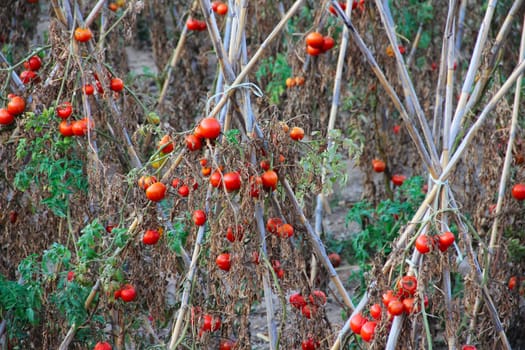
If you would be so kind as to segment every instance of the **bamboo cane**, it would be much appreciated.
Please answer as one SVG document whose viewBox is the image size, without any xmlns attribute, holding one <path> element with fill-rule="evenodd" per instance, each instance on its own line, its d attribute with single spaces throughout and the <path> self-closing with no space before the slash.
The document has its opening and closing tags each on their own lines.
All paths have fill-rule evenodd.
<svg viewBox="0 0 525 350">
<path fill-rule="evenodd" d="M 89 27 L 95 19 L 98 14 L 102 8 L 102 7 L 106 1 L 104 0 L 99 0 L 95 5 L 92 10 L 89 14 L 85 21 L 85 27 Z"/>
</svg>

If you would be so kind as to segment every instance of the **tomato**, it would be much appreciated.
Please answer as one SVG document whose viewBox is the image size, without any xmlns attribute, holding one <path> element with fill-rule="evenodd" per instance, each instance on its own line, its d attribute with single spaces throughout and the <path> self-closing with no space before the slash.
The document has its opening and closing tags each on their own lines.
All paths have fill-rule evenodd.
<svg viewBox="0 0 525 350">
<path fill-rule="evenodd" d="M 219 122 L 216 118 L 211 117 L 207 117 L 200 121 L 199 126 L 199 134 L 204 138 L 213 139 L 217 138 L 220 134 L 221 130 L 221 126 Z"/>
<path fill-rule="evenodd" d="M 438 242 L 438 247 L 441 252 L 445 252 L 448 248 L 450 246 L 454 243 L 455 239 L 455 238 L 452 232 L 445 232 L 437 236 Z"/>
<path fill-rule="evenodd" d="M 327 300 L 326 294 L 323 291 L 319 290 L 315 290 L 310 294 L 309 299 L 311 304 L 319 306 L 322 306 L 326 304 Z"/>
<path fill-rule="evenodd" d="M 381 318 L 382 313 L 382 309 L 380 305 L 376 303 L 377 304 L 373 304 L 370 308 L 370 315 L 376 320 L 380 320 Z"/>
<path fill-rule="evenodd" d="M 33 71 L 37 71 L 41 68 L 42 64 L 42 62 L 39 56 L 35 55 L 34 55 L 27 61 L 23 63 L 24 68 L 27 70 Z"/>
<path fill-rule="evenodd" d="M 72 123 L 72 129 L 73 135 L 78 136 L 83 136 L 87 134 L 88 130 L 92 129 L 93 125 L 93 123 L 92 122 L 88 123 L 88 118 L 83 118 Z"/>
<path fill-rule="evenodd" d="M 111 233 L 113 229 L 115 226 L 116 225 L 108 224 L 105 228 L 105 229 L 107 233 Z"/>
<path fill-rule="evenodd" d="M 119 289 L 115 291 L 114 294 L 114 299 L 118 299 L 122 297 L 121 296 L 122 289 Z"/>
<path fill-rule="evenodd" d="M 38 78 L 37 74 L 33 71 L 25 70 L 20 73 L 20 78 L 24 84 L 27 84 L 33 81 L 37 82 Z"/>
<path fill-rule="evenodd" d="M 160 239 L 160 235 L 158 231 L 156 230 L 147 230 L 144 235 L 142 239 L 142 242 L 147 245 L 152 245 L 156 244 L 159 240 Z"/>
<path fill-rule="evenodd" d="M 298 309 L 302 308 L 305 304 L 306 306 L 306 302 L 303 296 L 299 293 L 295 293 L 291 295 L 290 294 L 289 300 L 290 304 L 294 307 Z"/>
<path fill-rule="evenodd" d="M 171 153 L 174 149 L 174 144 L 172 139 L 170 135 L 166 135 L 162 137 L 162 138 L 159 142 L 158 146 L 161 152 L 165 154 Z"/>
<path fill-rule="evenodd" d="M 94 91 L 94 88 L 92 84 L 85 84 L 82 89 L 84 93 L 84 94 L 89 95 L 93 95 Z"/>
<path fill-rule="evenodd" d="M 265 160 L 264 160 L 260 162 L 260 167 L 264 170 L 266 171 L 270 169 L 271 165 L 269 161 Z"/>
<path fill-rule="evenodd" d="M 60 122 L 59 127 L 59 131 L 62 136 L 66 137 L 70 137 L 74 135 L 73 133 L 72 124 L 71 124 L 66 120 L 64 120 Z"/>
<path fill-rule="evenodd" d="M 388 310 L 389 314 L 394 315 L 392 316 L 397 316 L 402 314 L 404 310 L 404 306 L 402 302 L 396 299 L 391 301 L 388 306 Z"/>
<path fill-rule="evenodd" d="M 509 279 L 508 284 L 508 289 L 511 290 L 515 289 L 516 286 L 518 281 L 516 276 L 513 276 Z"/>
<path fill-rule="evenodd" d="M 212 327 L 212 322 L 213 318 L 211 315 L 207 314 L 203 316 L 203 322 L 201 328 L 202 331 L 211 331 Z"/>
<path fill-rule="evenodd" d="M 138 180 L 138 184 L 139 188 L 144 189 L 142 190 L 147 190 L 152 184 L 157 182 L 157 180 L 155 176 L 143 176 Z"/>
<path fill-rule="evenodd" d="M 309 319 L 316 316 L 317 311 L 317 307 L 313 305 L 306 304 L 301 308 L 301 312 L 305 318 Z"/>
<path fill-rule="evenodd" d="M 223 15 L 227 14 L 228 10 L 228 5 L 224 3 L 220 3 L 217 7 L 217 10 L 215 11 L 217 14 L 222 16 Z"/>
<path fill-rule="evenodd" d="M 199 31 L 203 31 L 206 30 L 206 22 L 204 21 L 198 21 L 198 29 Z"/>
<path fill-rule="evenodd" d="M 368 342 L 372 340 L 374 336 L 375 330 L 377 323 L 374 321 L 369 321 L 364 324 L 361 328 L 360 334 L 363 340 L 363 341 Z"/>
<path fill-rule="evenodd" d="M 228 253 L 223 253 L 217 256 L 216 261 L 215 261 L 218 268 L 225 271 L 229 271 L 231 267 L 231 261 L 230 254 Z"/>
<path fill-rule="evenodd" d="M 118 5 L 115 3 L 110 3 L 108 6 L 108 7 L 111 11 L 116 12 L 118 9 Z"/>
<path fill-rule="evenodd" d="M 211 185 L 216 188 L 220 187 L 222 184 L 222 175 L 220 171 L 221 170 L 217 170 L 210 176 L 209 180 Z"/>
<path fill-rule="evenodd" d="M 62 119 L 67 119 L 72 113 L 72 106 L 70 102 L 65 102 L 56 107 L 56 112 L 57 116 Z"/>
<path fill-rule="evenodd" d="M 293 87 L 294 85 L 295 87 L 295 79 L 291 77 L 288 77 L 285 82 L 285 85 L 289 88 Z"/>
<path fill-rule="evenodd" d="M 335 9 L 332 5 L 330 5 L 329 10 L 330 13 L 334 15 L 337 15 L 337 13 Z M 339 2 L 339 5 L 344 12 L 346 9 L 346 3 L 342 2 Z"/>
<path fill-rule="evenodd" d="M 266 227 L 267 231 L 273 234 L 277 235 L 278 233 L 278 229 L 283 225 L 283 221 L 279 218 L 273 217 L 274 218 L 269 218 L 267 221 Z"/>
<path fill-rule="evenodd" d="M 258 176 L 251 176 L 250 179 L 250 196 L 254 198 L 258 198 L 260 193 L 260 184 L 262 183 L 262 179 Z"/>
<path fill-rule="evenodd" d="M 267 188 L 268 189 L 275 190 L 277 186 L 278 178 L 278 177 L 277 173 L 273 170 L 268 170 L 262 174 L 261 177 L 263 187 Z"/>
<path fill-rule="evenodd" d="M 225 339 L 221 340 L 219 347 L 219 350 L 230 350 L 234 348 L 235 346 L 235 342 L 232 341 L 228 339 L 229 340 L 223 340 Z"/>
<path fill-rule="evenodd" d="M 189 18 L 187 21 L 186 25 L 188 30 L 193 31 L 201 30 L 200 29 L 200 24 L 198 20 L 197 19 Z"/>
<path fill-rule="evenodd" d="M 425 234 L 421 234 L 416 240 L 415 242 L 415 246 L 419 253 L 424 254 L 430 252 L 432 245 L 432 240 L 429 236 Z"/>
<path fill-rule="evenodd" d="M 316 48 L 309 45 L 308 44 L 306 50 L 307 54 L 308 54 L 312 56 L 317 56 L 322 53 L 322 48 Z"/>
<path fill-rule="evenodd" d="M 404 276 L 397 282 L 397 287 L 399 295 L 401 295 L 405 297 L 413 296 L 415 293 L 417 289 L 417 278 L 414 276 Z"/>
<path fill-rule="evenodd" d="M 279 268 L 280 269 L 275 269 L 275 272 L 278 278 L 279 279 L 283 279 L 284 277 L 285 272 L 284 270 Z"/>
<path fill-rule="evenodd" d="M 199 150 L 202 146 L 202 144 L 200 138 L 192 134 L 188 134 L 185 139 L 186 143 L 186 147 L 187 147 L 189 151 L 194 151 Z"/>
<path fill-rule="evenodd" d="M 326 36 L 323 39 L 323 44 L 321 49 L 323 53 L 331 49 L 335 46 L 335 41 L 332 37 Z"/>
<path fill-rule="evenodd" d="M 15 210 L 13 210 L 9 212 L 9 220 L 11 224 L 15 224 L 17 220 L 18 214 Z"/>
<path fill-rule="evenodd" d="M 397 298 L 394 295 L 392 290 L 388 290 L 387 292 L 382 295 L 382 301 L 385 307 L 388 307 L 389 303 Z"/>
<path fill-rule="evenodd" d="M 307 45 L 313 48 L 319 49 L 321 50 L 323 46 L 324 40 L 324 39 L 323 35 L 317 32 L 312 32 L 307 35 L 305 40 L 306 44 Z"/>
<path fill-rule="evenodd" d="M 305 78 L 303 77 L 298 77 L 300 76 L 296 77 L 295 78 L 295 83 L 297 86 L 301 86 L 304 85 L 305 81 Z"/>
<path fill-rule="evenodd" d="M 396 174 L 392 176 L 392 181 L 395 186 L 401 186 L 406 179 L 406 177 L 404 175 Z"/>
<path fill-rule="evenodd" d="M 234 229 L 231 226 L 227 228 L 226 239 L 231 242 L 239 241 L 242 240 L 244 231 L 244 229 L 242 225 L 237 225 L 237 226 L 234 233 Z"/>
<path fill-rule="evenodd" d="M 303 139 L 304 137 L 304 131 L 302 128 L 298 127 L 293 127 L 290 132 L 290 136 L 293 140 L 298 141 Z"/>
<path fill-rule="evenodd" d="M 125 285 L 121 291 L 121 299 L 125 302 L 129 302 L 133 301 L 136 297 L 136 292 L 134 287 L 128 284 L 126 285 Z"/>
<path fill-rule="evenodd" d="M 363 325 L 369 321 L 364 317 L 363 317 L 361 313 L 356 313 L 350 320 L 350 327 L 352 331 L 356 334 L 360 334 Z"/>
<path fill-rule="evenodd" d="M 394 125 L 393 128 L 393 133 L 395 134 L 399 134 L 400 130 L 401 130 L 401 126 L 399 125 Z"/>
<path fill-rule="evenodd" d="M 408 314 L 412 314 L 411 313 L 418 308 L 414 308 L 414 303 L 415 301 L 413 297 L 409 297 L 411 298 L 407 298 L 403 299 L 402 303 L 404 308 L 404 312 Z"/>
<path fill-rule="evenodd" d="M 124 84 L 123 80 L 117 77 L 115 77 L 111 79 L 110 84 L 110 89 L 113 91 L 117 92 L 121 92 L 124 88 Z"/>
<path fill-rule="evenodd" d="M 302 342 L 301 345 L 302 350 L 315 350 L 318 348 L 319 344 L 319 342 L 316 342 L 310 334 L 307 339 Z"/>
<path fill-rule="evenodd" d="M 68 271 L 67 276 L 67 281 L 70 282 L 74 280 L 75 273 L 73 272 L 75 271 Z"/>
<path fill-rule="evenodd" d="M 150 200 L 156 202 L 163 200 L 165 197 L 166 191 L 167 189 L 165 185 L 161 182 L 156 182 L 152 184 L 146 189 L 146 197 Z"/>
<path fill-rule="evenodd" d="M 0 110 L 0 125 L 8 125 L 14 122 L 14 115 L 10 113 L 9 112 L 7 109 L 3 108 L 1 109 Z"/>
<path fill-rule="evenodd" d="M 328 256 L 328 258 L 330 261 L 333 267 L 336 268 L 340 266 L 342 260 L 340 255 L 336 253 L 330 253 Z"/>
<path fill-rule="evenodd" d="M 477 350 L 476 346 L 472 345 L 463 345 L 461 349 L 462 350 Z"/>
<path fill-rule="evenodd" d="M 79 27 L 75 29 L 74 34 L 74 39 L 79 42 L 85 42 L 89 41 L 92 37 L 92 33 L 90 29 L 88 28 L 81 28 Z"/>
<path fill-rule="evenodd" d="M 201 172 L 202 176 L 207 177 L 211 174 L 211 171 L 212 169 L 208 167 L 203 167 L 201 170 Z"/>
<path fill-rule="evenodd" d="M 237 172 L 230 172 L 223 175 L 222 180 L 227 191 L 230 192 L 240 189 L 241 185 L 241 177 L 239 173 Z"/>
<path fill-rule="evenodd" d="M 254 251 L 252 254 L 252 263 L 256 264 L 257 265 L 258 265 L 260 261 L 259 260 L 259 255 L 257 251 Z"/>
<path fill-rule="evenodd" d="M 402 54 L 405 54 L 406 52 L 406 48 L 402 45 L 398 45 L 399 52 Z"/>
<path fill-rule="evenodd" d="M 190 191 L 188 186 L 186 185 L 182 185 L 178 190 L 178 194 L 182 197 L 186 197 L 188 196 Z"/>
<path fill-rule="evenodd" d="M 372 162 L 373 170 L 378 173 L 384 172 L 386 165 L 384 161 L 377 159 L 373 159 Z"/>
<path fill-rule="evenodd" d="M 206 213 L 202 210 L 195 210 L 193 213 L 192 218 L 195 225 L 199 226 L 203 226 L 206 222 L 207 218 Z"/>
<path fill-rule="evenodd" d="M 95 346 L 93 350 L 112 350 L 112 349 L 111 345 L 107 342 L 98 342 Z"/>
<path fill-rule="evenodd" d="M 280 236 L 282 238 L 288 238 L 292 237 L 294 233 L 294 229 L 292 225 L 288 224 L 284 224 L 277 228 L 278 236 Z"/>
<path fill-rule="evenodd" d="M 512 196 L 517 200 L 525 200 L 525 184 L 520 183 L 515 185 L 514 185 L 512 189 Z"/>
<path fill-rule="evenodd" d="M 18 96 L 13 96 L 9 101 L 7 105 L 7 111 L 11 114 L 15 116 L 16 116 L 24 112 L 26 105 L 25 101 L 22 97 Z"/>
<path fill-rule="evenodd" d="M 221 1 L 215 1 L 211 2 L 211 7 L 213 12 L 217 12 L 218 5 L 222 3 Z"/>
</svg>

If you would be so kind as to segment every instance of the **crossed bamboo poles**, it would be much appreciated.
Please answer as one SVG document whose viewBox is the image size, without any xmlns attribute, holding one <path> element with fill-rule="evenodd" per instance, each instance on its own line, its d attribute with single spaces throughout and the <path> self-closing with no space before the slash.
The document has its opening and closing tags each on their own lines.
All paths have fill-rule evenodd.
<svg viewBox="0 0 525 350">
<path fill-rule="evenodd" d="M 402 117 L 420 156 L 429 171 L 432 181 L 429 193 L 396 244 L 400 248 L 412 239 L 420 221 L 431 217 L 431 209 L 453 209 L 447 217 L 457 221 L 462 229 L 459 234 L 467 244 L 467 254 L 472 262 L 478 281 L 482 286 L 482 292 L 476 304 L 478 309 L 482 298 L 488 306 L 503 345 L 510 349 L 496 311 L 484 284 L 490 263 L 490 255 L 488 255 L 482 270 L 472 249 L 470 235 L 460 215 L 452 193 L 446 182 L 457 163 L 495 105 L 516 82 L 518 87 L 525 65 L 521 48 L 520 55 L 520 63 L 507 81 L 493 97 L 479 115 L 478 119 L 470 128 L 456 149 L 450 150 L 467 113 L 478 100 L 489 77 L 490 70 L 495 64 L 495 60 L 475 86 L 477 93 L 468 97 L 479 63 L 481 49 L 485 46 L 496 1 L 492 1 L 489 5 L 480 31 L 455 113 L 452 118 L 451 90 L 454 77 L 453 64 L 453 49 L 458 40 L 454 41 L 454 32 L 451 25 L 453 12 L 449 11 L 447 19 L 447 35 L 442 53 L 436 101 L 436 111 L 444 111 L 443 149 L 439 159 L 436 146 L 438 142 L 437 131 L 442 117 L 441 113 L 435 113 L 432 133 L 419 103 L 402 57 L 397 48 L 395 35 L 391 21 L 382 1 L 377 0 L 376 3 L 388 36 L 394 51 L 405 98 L 404 105 L 389 83 L 349 19 L 348 14 L 344 14 L 336 2 L 331 1 L 341 19 L 342 18 L 351 37 L 365 56 L 371 67 Z M 214 46 L 219 55 L 219 61 L 224 79 L 234 87 L 245 82 L 246 76 L 255 66 L 263 52 L 301 5 L 303 0 L 296 1 L 251 59 L 246 64 L 236 77 L 230 69 L 228 58 L 219 38 L 217 26 L 208 0 L 200 0 L 200 4 L 206 19 Z M 285 191 L 306 228 L 309 237 L 317 256 L 326 267 L 348 307 L 356 312 L 365 305 L 368 297 L 365 295 L 355 310 L 335 271 L 327 258 L 322 244 L 315 231 L 304 216 L 286 179 L 280 179 Z M 219 99 L 210 115 L 217 116 L 231 97 L 236 93 L 237 89 L 228 89 Z M 396 318 L 388 339 L 387 348 L 394 349 L 403 318 Z M 500 44 L 508 30 L 512 18 L 522 1 L 516 0 L 498 37 Z M 506 166 L 501 180 L 497 211 L 501 206 L 508 170 L 509 149 L 507 149 Z M 170 62 L 171 69 L 176 66 L 185 38 L 184 32 Z M 183 150 L 164 175 L 163 180 L 178 166 L 184 154 Z M 256 128 L 256 123 L 250 118 L 249 105 L 244 104 L 244 115 L 245 121 Z M 332 349 L 338 348 L 345 333 L 348 329 L 346 323 L 336 340 Z M 491 239 L 491 248 L 499 238 L 497 221 L 493 228 Z M 195 274 L 196 264 L 192 262 L 189 269 L 188 280 L 192 280 Z M 271 349 L 276 345 L 275 332 L 269 329 Z M 417 266 L 421 258 L 415 251 L 412 258 L 413 266 Z M 244 33 L 244 25 L 239 25 L 237 33 L 237 41 Z M 515 103 L 512 126 L 515 133 L 515 122 L 518 110 Z M 391 269 L 393 261 L 391 258 L 384 266 L 385 273 Z M 170 344 L 178 340 L 178 333 L 173 332 Z M 442 108 L 443 99 L 441 93 L 444 89 L 446 93 L 444 110 Z M 448 3 L 451 10 L 456 7 L 456 1 L 452 0 Z M 492 57 L 496 57 L 499 47 L 495 45 Z M 237 1 L 238 8 L 244 8 L 246 3 Z M 166 89 L 163 89 L 159 103 L 164 99 Z M 450 301 L 450 296 L 447 292 L 446 300 L 447 306 Z M 198 255 L 198 243 L 193 253 Z M 449 337 L 449 343 L 454 344 L 454 339 Z M 416 233 L 425 232 L 425 226 Z M 417 121 L 422 134 L 415 126 Z M 95 13 L 99 1 L 91 13 Z M 60 20 L 66 17 L 56 14 Z M 343 63 L 339 59 L 338 70 Z M 409 268 L 409 273 L 414 273 L 413 268 Z M 242 90 L 245 98 L 247 94 Z"/>
</svg>

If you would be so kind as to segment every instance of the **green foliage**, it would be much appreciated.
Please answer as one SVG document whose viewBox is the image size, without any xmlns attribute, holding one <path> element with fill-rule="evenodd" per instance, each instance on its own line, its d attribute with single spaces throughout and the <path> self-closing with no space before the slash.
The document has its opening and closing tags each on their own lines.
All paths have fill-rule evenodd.
<svg viewBox="0 0 525 350">
<path fill-rule="evenodd" d="M 181 221 L 175 221 L 173 225 L 173 230 L 167 230 L 165 234 L 166 239 L 168 247 L 173 251 L 179 254 L 182 252 L 182 248 L 186 243 L 187 238 L 189 234 L 184 225 L 184 223 L 181 219 Z"/>
<path fill-rule="evenodd" d="M 69 195 L 78 191 L 87 191 L 87 182 L 82 170 L 82 163 L 73 151 L 73 138 L 65 138 L 59 135 L 56 130 L 50 129 L 49 125 L 57 123 L 53 120 L 54 110 L 50 108 L 45 110 L 39 115 L 27 112 L 24 127 L 27 132 L 33 132 L 38 135 L 33 139 L 21 138 L 16 151 L 16 158 L 27 162 L 24 166 L 15 176 L 14 184 L 20 191 L 42 191 L 46 197 L 40 203 L 46 206 L 56 215 L 60 217 L 66 217 L 69 204 Z"/>
<path fill-rule="evenodd" d="M 84 303 L 90 292 L 91 288 L 80 284 L 75 281 L 67 281 L 67 278 L 62 278 L 59 283 L 55 291 L 51 296 L 51 302 L 55 305 L 57 310 L 63 315 L 65 315 L 69 326 L 74 324 L 79 325 L 84 323 L 88 317 L 88 313 L 84 306 Z"/>
<path fill-rule="evenodd" d="M 397 33 L 409 40 L 413 40 L 417 32 L 420 25 L 424 25 L 430 23 L 434 18 L 434 8 L 431 1 L 408 0 L 408 4 L 405 2 L 402 3 L 398 1 L 393 2 L 393 7 L 391 3 L 392 16 L 393 15 Z M 421 49 L 425 49 L 430 45 L 431 37 L 429 31 L 423 30 L 418 47 Z"/>
<path fill-rule="evenodd" d="M 279 104 L 280 97 L 284 92 L 286 88 L 286 79 L 292 75 L 292 70 L 285 55 L 279 52 L 275 57 L 270 57 L 262 60 L 259 68 L 256 73 L 256 77 L 260 85 L 264 85 L 266 81 L 266 87 L 265 91 L 270 95 L 270 99 L 274 104 Z"/>
<path fill-rule="evenodd" d="M 82 234 L 78 240 L 78 257 L 80 262 L 83 263 L 98 257 L 97 248 L 97 241 L 100 241 L 102 237 L 102 233 L 106 229 L 97 221 L 99 220 L 94 220 L 92 223 L 86 226 L 81 230 Z"/>
</svg>

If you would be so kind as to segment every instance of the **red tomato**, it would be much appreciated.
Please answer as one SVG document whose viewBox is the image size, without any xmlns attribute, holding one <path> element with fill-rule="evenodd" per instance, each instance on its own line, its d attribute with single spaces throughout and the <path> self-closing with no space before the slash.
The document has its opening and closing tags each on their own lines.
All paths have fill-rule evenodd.
<svg viewBox="0 0 525 350">
<path fill-rule="evenodd" d="M 438 247 L 441 252 L 445 252 L 448 248 L 450 246 L 454 243 L 455 238 L 452 232 L 445 232 L 437 236 L 438 242 Z"/>
<path fill-rule="evenodd" d="M 462 350 L 477 350 L 476 346 L 472 345 L 463 345 L 462 348 Z"/>
<path fill-rule="evenodd" d="M 370 314 L 374 319 L 379 320 L 381 319 L 382 311 L 381 307 L 380 305 L 376 303 L 370 307 Z"/>
<path fill-rule="evenodd" d="M 144 235 L 142 239 L 143 243 L 147 245 L 152 245 L 156 244 L 159 240 L 160 239 L 160 235 L 158 231 L 156 230 L 147 230 Z"/>
<path fill-rule="evenodd" d="M 27 61 L 23 63 L 24 68 L 31 71 L 36 71 L 40 69 L 42 65 L 42 62 L 39 56 L 35 55 L 34 55 Z"/>
<path fill-rule="evenodd" d="M 303 296 L 299 293 L 294 293 L 289 297 L 289 301 L 292 306 L 298 309 L 300 309 L 307 304 Z"/>
<path fill-rule="evenodd" d="M 260 184 L 262 183 L 262 179 L 258 176 L 254 176 L 250 177 L 250 196 L 254 198 L 258 198 L 260 193 Z"/>
<path fill-rule="evenodd" d="M 107 342 L 98 342 L 93 349 L 94 350 L 112 350 L 112 346 Z"/>
<path fill-rule="evenodd" d="M 310 334 L 307 339 L 302 342 L 301 345 L 302 350 L 315 350 L 318 348 L 319 344 L 319 342 L 316 342 Z"/>
<path fill-rule="evenodd" d="M 186 25 L 188 30 L 193 31 L 201 30 L 200 29 L 200 24 L 198 20 L 191 18 L 190 17 L 187 21 Z"/>
<path fill-rule="evenodd" d="M 377 323 L 374 321 L 369 321 L 364 324 L 361 328 L 360 334 L 363 340 L 363 341 L 368 342 L 373 339 Z"/>
<path fill-rule="evenodd" d="M 525 200 L 525 184 L 523 184 L 519 183 L 519 184 L 514 185 L 512 189 L 512 196 L 517 200 Z"/>
<path fill-rule="evenodd" d="M 398 300 L 393 300 L 389 303 L 388 307 L 388 311 L 391 315 L 396 316 L 400 315 L 402 314 L 404 310 L 404 306 L 402 302 Z"/>
<path fill-rule="evenodd" d="M 331 49 L 335 46 L 335 41 L 332 37 L 326 36 L 323 39 L 322 52 L 325 52 Z"/>
<path fill-rule="evenodd" d="M 70 102 L 65 102 L 58 106 L 57 105 L 56 112 L 57 116 L 62 119 L 67 119 L 72 113 L 72 106 Z"/>
<path fill-rule="evenodd" d="M 171 153 L 174 149 L 174 144 L 172 139 L 170 135 L 167 135 L 163 136 L 158 145 L 161 152 L 165 154 Z"/>
<path fill-rule="evenodd" d="M 93 127 L 93 122 L 88 122 L 88 118 L 83 118 L 72 123 L 72 130 L 74 135 L 77 136 L 83 136 L 87 134 L 89 128 L 90 131 Z"/>
<path fill-rule="evenodd" d="M 147 190 L 152 184 L 157 182 L 157 180 L 155 176 L 143 176 L 138 180 L 138 184 L 139 188 L 144 189 L 142 190 Z"/>
<path fill-rule="evenodd" d="M 59 133 L 65 137 L 69 137 L 74 135 L 73 133 L 72 124 L 71 124 L 66 120 L 64 120 L 60 122 L 59 127 Z"/>
<path fill-rule="evenodd" d="M 203 316 L 203 322 L 201 328 L 202 331 L 211 331 L 212 327 L 212 322 L 213 318 L 212 315 L 207 314 Z"/>
<path fill-rule="evenodd" d="M 334 15 L 338 14 L 337 13 L 335 9 L 331 4 L 328 11 Z M 346 3 L 342 2 L 339 2 L 339 5 L 344 12 L 346 9 Z"/>
<path fill-rule="evenodd" d="M 273 170 L 266 170 L 261 176 L 262 183 L 263 187 L 267 188 L 268 189 L 275 190 L 277 186 L 278 178 L 278 177 L 277 173 Z"/>
<path fill-rule="evenodd" d="M 182 185 L 178 190 L 179 195 L 183 197 L 187 197 L 188 196 L 190 191 L 188 186 L 186 185 Z"/>
<path fill-rule="evenodd" d="M 220 3 L 217 7 L 217 10 L 215 11 L 217 14 L 222 16 L 223 15 L 227 14 L 228 10 L 228 5 L 224 3 Z"/>
<path fill-rule="evenodd" d="M 228 253 L 221 253 L 216 259 L 216 264 L 218 268 L 225 271 L 229 271 L 231 267 L 231 261 L 230 254 Z"/>
<path fill-rule="evenodd" d="M 241 177 L 239 173 L 237 172 L 230 172 L 225 174 L 224 175 L 222 179 L 222 180 L 227 191 L 230 192 L 240 189 L 241 185 Z"/>
<path fill-rule="evenodd" d="M 265 160 L 264 160 L 260 162 L 260 165 L 262 169 L 266 171 L 270 169 L 271 165 L 269 161 Z"/>
<path fill-rule="evenodd" d="M 204 21 L 198 21 L 198 26 L 199 26 L 198 30 L 201 31 L 207 30 L 206 29 L 206 22 Z"/>
<path fill-rule="evenodd" d="M 83 90 L 84 94 L 89 95 L 93 95 L 94 91 L 94 89 L 93 85 L 89 84 L 85 84 L 83 88 Z"/>
<path fill-rule="evenodd" d="M 116 92 L 121 92 L 124 88 L 124 82 L 119 78 L 115 77 L 111 79 L 110 84 L 110 89 Z"/>
<path fill-rule="evenodd" d="M 321 50 L 323 47 L 324 39 L 323 35 L 317 32 L 310 32 L 306 37 L 305 41 L 307 46 Z"/>
<path fill-rule="evenodd" d="M 288 238 L 292 237 L 294 233 L 294 229 L 292 225 L 288 224 L 284 224 L 277 228 L 278 234 L 278 236 L 282 238 Z"/>
<path fill-rule="evenodd" d="M 384 172 L 385 168 L 386 170 L 386 165 L 384 161 L 377 159 L 373 159 L 372 162 L 373 170 L 378 173 Z"/>
<path fill-rule="evenodd" d="M 229 340 L 221 340 L 219 347 L 219 350 L 230 350 L 234 348 L 235 346 L 235 342 L 232 341 L 228 339 Z"/>
<path fill-rule="evenodd" d="M 419 253 L 424 254 L 430 252 L 432 245 L 432 240 L 429 236 L 425 234 L 421 234 L 416 240 L 415 242 L 415 246 Z"/>
<path fill-rule="evenodd" d="M 418 308 L 414 308 L 414 303 L 415 301 L 413 297 L 409 297 L 411 298 L 407 298 L 403 299 L 402 304 L 403 302 L 404 311 L 405 313 L 410 314 L 415 310 Z"/>
<path fill-rule="evenodd" d="M 330 253 L 328 256 L 329 259 L 334 268 L 336 268 L 340 266 L 342 260 L 339 254 L 335 253 Z"/>
<path fill-rule="evenodd" d="M 394 300 L 396 300 L 396 298 L 394 295 L 392 290 L 388 290 L 387 292 L 382 295 L 382 301 L 385 307 L 388 307 L 389 303 Z"/>
<path fill-rule="evenodd" d="M 125 285 L 123 289 L 121 291 L 121 299 L 125 302 L 129 302 L 133 301 L 136 297 L 136 292 L 134 287 L 130 285 Z"/>
<path fill-rule="evenodd" d="M 518 281 L 517 282 L 517 278 L 516 276 L 512 276 L 509 280 L 508 282 L 508 286 L 509 290 L 513 290 L 516 286 Z"/>
<path fill-rule="evenodd" d="M 356 334 L 360 334 L 363 325 L 369 321 L 364 317 L 363 317 L 361 313 L 356 313 L 350 320 L 350 327 L 352 331 Z"/>
<path fill-rule="evenodd" d="M 301 308 L 301 312 L 305 318 L 309 319 L 316 316 L 317 311 L 317 307 L 313 305 L 306 304 Z"/>
<path fill-rule="evenodd" d="M 26 105 L 25 101 L 22 97 L 18 96 L 13 96 L 9 101 L 7 105 L 7 111 L 11 114 L 15 116 L 16 116 L 24 112 Z"/>
<path fill-rule="evenodd" d="M 400 125 L 394 125 L 393 130 L 394 134 L 399 134 L 401 127 Z"/>
<path fill-rule="evenodd" d="M 283 225 L 283 221 L 279 218 L 277 218 L 273 217 L 275 218 L 269 218 L 267 221 L 266 227 L 267 231 L 273 234 L 277 235 L 278 233 L 278 229 Z"/>
<path fill-rule="evenodd" d="M 290 132 L 290 136 L 293 140 L 298 141 L 302 140 L 304 137 L 304 131 L 302 128 L 298 127 L 293 127 Z"/>
<path fill-rule="evenodd" d="M 75 273 L 73 272 L 75 271 L 69 271 L 67 274 L 67 281 L 70 282 L 74 280 Z"/>
<path fill-rule="evenodd" d="M 322 48 L 318 48 L 307 45 L 306 50 L 307 53 L 312 56 L 317 56 L 322 53 Z"/>
<path fill-rule="evenodd" d="M 327 300 L 326 294 L 323 291 L 319 290 L 314 290 L 310 296 L 309 297 L 311 304 L 319 306 L 322 306 L 326 304 Z"/>
<path fill-rule="evenodd" d="M 186 136 L 186 145 L 189 151 L 194 151 L 199 150 L 202 146 L 201 139 L 196 136 L 192 134 Z"/>
<path fill-rule="evenodd" d="M 417 289 L 417 278 L 414 276 L 404 276 L 397 282 L 398 295 L 401 295 L 405 297 L 413 296 L 415 293 Z"/>
<path fill-rule="evenodd" d="M 396 174 L 392 176 L 392 181 L 395 186 L 401 186 L 406 179 L 406 177 L 404 175 Z"/>
<path fill-rule="evenodd" d="M 76 41 L 81 42 L 85 42 L 89 41 L 92 37 L 92 33 L 90 29 L 88 28 L 82 28 L 78 27 L 80 28 L 76 28 L 74 32 L 74 37 Z"/>
<path fill-rule="evenodd" d="M 14 115 L 10 113 L 9 112 L 7 109 L 3 108 L 1 109 L 0 110 L 0 125 L 8 125 L 14 122 Z"/>
<path fill-rule="evenodd" d="M 36 73 L 33 71 L 27 70 L 20 72 L 20 78 L 24 84 L 27 84 L 33 81 L 36 81 L 38 77 Z"/>
<path fill-rule="evenodd" d="M 242 240 L 244 231 L 244 229 L 242 225 L 237 225 L 237 226 L 234 233 L 234 229 L 231 226 L 227 228 L 226 239 L 231 242 L 233 243 L 233 242 Z"/>
<path fill-rule="evenodd" d="M 219 122 L 216 118 L 211 117 L 207 117 L 207 118 L 202 119 L 199 124 L 199 135 L 200 135 L 204 138 L 213 139 L 217 138 L 220 134 L 221 130 L 221 126 Z"/>
<path fill-rule="evenodd" d="M 161 182 L 155 182 L 146 189 L 146 197 L 150 200 L 156 202 L 160 201 L 165 198 L 166 191 L 167 189 L 165 185 Z"/>
<path fill-rule="evenodd" d="M 222 184 L 222 175 L 220 171 L 218 170 L 217 170 L 210 176 L 209 180 L 211 185 L 216 188 L 220 187 Z"/>
<path fill-rule="evenodd" d="M 192 218 L 195 225 L 199 226 L 203 226 L 206 222 L 207 218 L 206 213 L 202 210 L 195 210 L 193 213 Z"/>
</svg>

